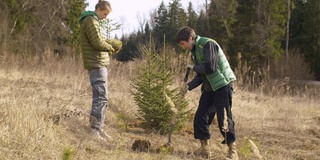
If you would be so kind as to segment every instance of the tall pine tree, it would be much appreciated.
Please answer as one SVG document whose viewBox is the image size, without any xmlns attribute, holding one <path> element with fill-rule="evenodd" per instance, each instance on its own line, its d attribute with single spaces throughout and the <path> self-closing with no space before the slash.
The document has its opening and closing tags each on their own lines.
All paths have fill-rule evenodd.
<svg viewBox="0 0 320 160">
<path fill-rule="evenodd" d="M 80 47 L 79 43 L 80 33 L 80 26 L 79 21 L 78 21 L 82 12 L 84 11 L 87 4 L 82 0 L 69 0 L 69 4 L 68 5 L 66 21 L 68 26 L 72 31 L 72 34 L 69 36 L 68 41 L 69 44 L 77 49 L 78 53 L 80 53 Z"/>
<path fill-rule="evenodd" d="M 230 40 L 233 36 L 232 32 L 231 31 L 231 26 L 235 21 L 235 19 L 237 4 L 236 0 L 211 0 L 209 11 L 210 32 L 211 33 L 212 33 L 211 37 L 218 41 L 221 46 L 228 46 Z"/>
<path fill-rule="evenodd" d="M 281 48 L 281 42 L 284 38 L 285 32 L 286 12 L 287 8 L 286 1 L 252 0 L 237 0 L 238 4 L 236 20 L 232 28 L 233 35 L 232 42 L 234 48 L 236 52 L 233 53 L 242 53 L 243 57 L 248 63 L 253 71 L 257 71 L 262 70 L 269 65 L 269 61 L 273 59 L 278 58 L 283 52 L 283 48 Z M 234 54 L 233 57 L 237 57 Z"/>
<path fill-rule="evenodd" d="M 196 29 L 197 21 L 198 16 L 194 9 L 193 10 L 193 6 L 192 2 L 189 2 L 189 4 L 187 10 L 187 26 L 191 27 L 192 28 Z"/>
<path fill-rule="evenodd" d="M 155 17 L 155 21 L 154 32 L 153 31 L 155 38 L 156 42 L 160 43 L 161 44 L 163 43 L 164 35 L 169 28 L 169 22 L 168 11 L 163 1 L 162 1 L 157 11 L 157 13 Z M 158 45 L 161 46 L 163 45 Z"/>
<path fill-rule="evenodd" d="M 306 1 L 302 0 L 295 0 L 295 5 L 297 7 L 293 10 L 292 15 L 290 29 L 291 27 L 290 36 L 290 48 L 298 48 L 305 58 L 306 62 L 310 64 L 311 68 L 315 74 L 317 80 L 320 80 L 320 65 L 318 61 L 320 58 L 320 5 L 320 1 L 316 0 L 310 0 Z"/>
<path fill-rule="evenodd" d="M 172 0 L 172 2 L 169 2 L 169 8 L 168 12 L 169 20 L 169 29 L 164 33 L 167 35 L 167 39 L 168 43 L 173 44 L 175 44 L 175 35 L 181 27 L 186 25 L 187 17 L 185 12 L 181 5 L 180 0 Z"/>
</svg>

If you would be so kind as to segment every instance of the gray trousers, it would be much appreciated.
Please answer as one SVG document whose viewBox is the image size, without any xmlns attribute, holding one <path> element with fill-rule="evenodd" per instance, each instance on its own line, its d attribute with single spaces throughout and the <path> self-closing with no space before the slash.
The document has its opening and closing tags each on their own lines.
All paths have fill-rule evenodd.
<svg viewBox="0 0 320 160">
<path fill-rule="evenodd" d="M 108 72 L 106 67 L 104 67 L 97 69 L 89 70 L 89 74 L 90 82 L 92 89 L 92 105 L 89 122 L 90 120 L 90 126 L 93 128 L 100 129 L 104 126 L 105 112 L 107 106 L 108 98 L 108 88 L 107 86 Z"/>
</svg>

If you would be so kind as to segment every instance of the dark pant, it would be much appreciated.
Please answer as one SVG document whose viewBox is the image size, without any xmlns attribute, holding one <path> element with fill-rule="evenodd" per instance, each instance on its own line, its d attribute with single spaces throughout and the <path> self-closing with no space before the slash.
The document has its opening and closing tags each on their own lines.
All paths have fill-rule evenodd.
<svg viewBox="0 0 320 160">
<path fill-rule="evenodd" d="M 218 91 L 210 92 L 203 91 L 200 99 L 198 108 L 195 114 L 194 123 L 194 135 L 195 139 L 210 139 L 210 132 L 209 127 L 213 120 L 216 113 L 220 132 L 225 139 L 221 142 L 224 144 L 228 144 L 233 142 L 236 140 L 235 135 L 234 122 L 232 119 L 232 114 L 231 110 L 232 104 L 232 86 L 233 85 L 229 84 L 217 90 Z M 224 124 L 226 118 L 228 123 Z"/>
</svg>

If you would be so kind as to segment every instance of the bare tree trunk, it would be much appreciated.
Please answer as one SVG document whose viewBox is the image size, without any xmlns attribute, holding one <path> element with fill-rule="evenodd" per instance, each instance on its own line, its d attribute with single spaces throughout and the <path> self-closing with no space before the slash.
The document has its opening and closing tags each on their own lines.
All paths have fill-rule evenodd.
<svg viewBox="0 0 320 160">
<path fill-rule="evenodd" d="M 144 25 L 145 25 L 147 21 L 144 15 L 139 13 L 137 15 L 137 19 L 139 24 L 140 30 L 141 28 L 141 33 L 144 34 Z"/>
<path fill-rule="evenodd" d="M 290 10 L 291 12 L 291 7 L 290 3 L 291 5 L 291 0 L 287 0 L 287 8 L 288 12 L 287 19 L 286 34 L 286 50 L 285 61 L 287 65 L 288 63 L 288 57 L 289 55 L 288 56 L 289 41 L 289 31 L 290 19 L 291 15 Z"/>
<path fill-rule="evenodd" d="M 205 0 L 205 4 L 206 16 L 206 24 L 207 36 L 211 35 L 210 34 L 210 29 L 209 31 L 210 26 L 209 21 L 209 8 L 208 10 L 209 7 L 208 0 Z"/>
<path fill-rule="evenodd" d="M 219 8 L 221 7 L 217 6 L 220 4 L 216 3 L 215 4 L 215 0 L 213 0 L 212 3 L 214 2 L 217 9 L 222 20 L 228 36 L 228 38 L 231 38 L 231 34 L 227 25 L 227 23 L 223 15 L 222 11 L 223 10 Z"/>
</svg>

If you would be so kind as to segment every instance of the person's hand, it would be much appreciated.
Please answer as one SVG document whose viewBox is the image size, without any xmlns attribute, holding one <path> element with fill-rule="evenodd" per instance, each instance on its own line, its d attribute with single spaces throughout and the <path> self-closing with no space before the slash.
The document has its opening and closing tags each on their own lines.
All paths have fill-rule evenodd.
<svg viewBox="0 0 320 160">
<path fill-rule="evenodd" d="M 188 92 L 189 86 L 187 84 L 185 85 L 182 87 L 181 86 L 180 92 L 183 96 L 184 95 Z"/>
<path fill-rule="evenodd" d="M 188 68 L 192 70 L 194 66 L 190 64 L 187 64 L 187 68 Z"/>
<path fill-rule="evenodd" d="M 115 51 L 113 47 L 111 47 L 110 50 L 112 53 Z"/>
<path fill-rule="evenodd" d="M 117 53 L 121 50 L 122 46 L 122 41 L 115 39 L 107 39 L 106 42 L 112 46 L 113 50 L 114 51 L 110 51 L 114 54 Z"/>
</svg>

